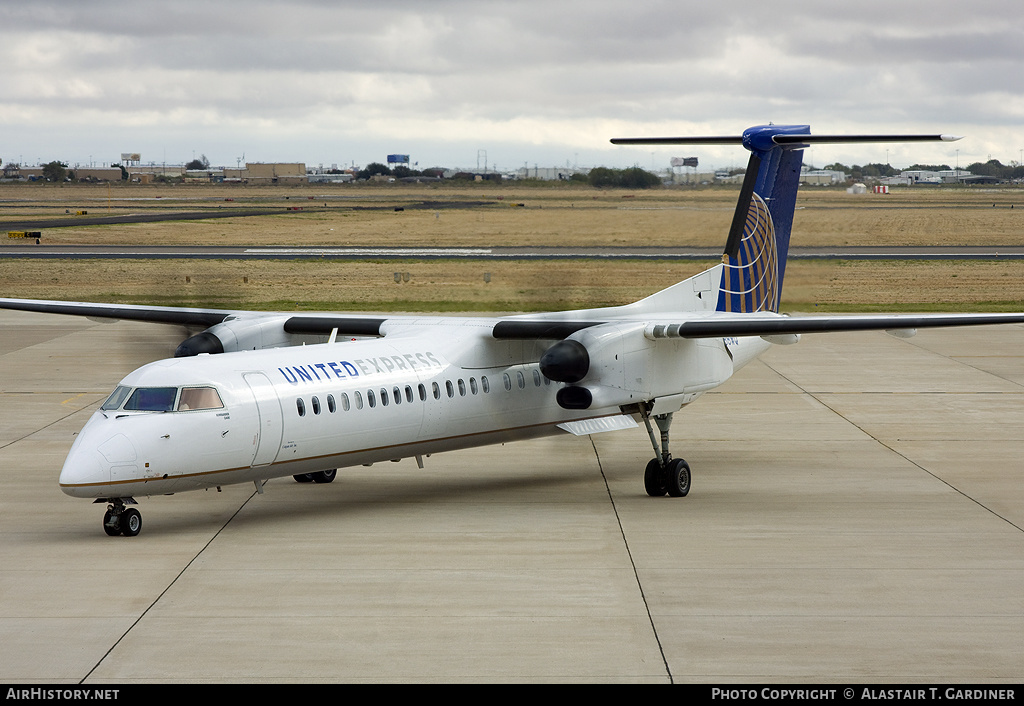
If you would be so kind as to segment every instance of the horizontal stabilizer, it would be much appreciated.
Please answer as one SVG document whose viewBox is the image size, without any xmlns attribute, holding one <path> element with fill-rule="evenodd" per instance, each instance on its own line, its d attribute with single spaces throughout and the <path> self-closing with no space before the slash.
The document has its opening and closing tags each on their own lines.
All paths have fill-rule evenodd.
<svg viewBox="0 0 1024 706">
<path fill-rule="evenodd" d="M 610 143 L 620 145 L 629 145 L 633 144 L 644 145 L 742 145 L 742 136 L 695 136 L 691 137 L 629 138 L 612 138 Z"/>
<path fill-rule="evenodd" d="M 962 136 L 939 134 L 887 135 L 814 135 L 806 133 L 803 134 L 776 134 L 771 137 L 771 142 L 777 145 L 874 143 L 897 142 L 917 142 L 954 141 L 962 139 Z M 674 137 L 611 138 L 610 143 L 620 145 L 744 145 L 744 136 L 683 136 Z"/>
</svg>

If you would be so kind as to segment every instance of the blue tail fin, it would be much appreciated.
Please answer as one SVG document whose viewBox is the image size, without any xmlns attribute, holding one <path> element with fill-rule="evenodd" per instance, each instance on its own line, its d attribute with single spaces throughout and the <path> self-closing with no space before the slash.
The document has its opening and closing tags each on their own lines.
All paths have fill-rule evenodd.
<svg viewBox="0 0 1024 706">
<path fill-rule="evenodd" d="M 763 126 L 750 128 L 743 133 L 742 144 L 752 152 L 723 258 L 724 266 L 716 310 L 735 312 L 778 311 L 802 162 L 802 144 L 776 144 L 776 135 L 808 135 L 810 126 Z"/>
<path fill-rule="evenodd" d="M 752 153 L 724 253 L 717 311 L 736 312 L 778 311 L 785 271 L 802 161 L 803 149 L 814 143 L 858 143 L 952 141 L 961 138 L 949 135 L 811 135 L 808 125 L 768 125 L 749 128 L 740 136 L 637 138 L 614 138 L 612 144 L 699 145 L 741 144 Z"/>
</svg>

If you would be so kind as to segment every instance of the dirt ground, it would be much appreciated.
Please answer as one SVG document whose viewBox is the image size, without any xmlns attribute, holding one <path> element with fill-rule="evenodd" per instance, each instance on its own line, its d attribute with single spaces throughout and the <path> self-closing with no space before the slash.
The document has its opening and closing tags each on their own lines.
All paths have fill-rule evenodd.
<svg viewBox="0 0 1024 706">
<path fill-rule="evenodd" d="M 424 186 L 341 186 L 271 187 L 223 186 L 29 185 L 0 185 L 0 223 L 67 218 L 84 209 L 90 217 L 135 213 L 213 212 L 228 208 L 300 208 L 274 215 L 42 229 L 45 243 L 113 244 L 482 246 L 505 245 L 723 245 L 738 193 L 736 189 L 625 191 L 572 187 L 526 188 L 514 185 Z M 636 261 L 512 262 L 474 261 L 387 262 L 225 261 L 40 261 L 3 259 L 4 238 L 0 244 L 0 294 L 14 297 L 202 305 L 226 308 L 445 311 L 532 311 L 628 303 L 714 264 Z M 843 190 L 806 188 L 799 193 L 792 243 L 806 245 L 1020 245 L 1024 239 L 1024 189 L 906 188 L 887 195 L 848 195 Z M 791 261 L 783 294 L 785 307 L 802 310 L 1020 309 L 1024 300 L 1024 262 L 809 262 Z M 409 273 L 408 281 L 395 284 L 395 272 Z"/>
</svg>

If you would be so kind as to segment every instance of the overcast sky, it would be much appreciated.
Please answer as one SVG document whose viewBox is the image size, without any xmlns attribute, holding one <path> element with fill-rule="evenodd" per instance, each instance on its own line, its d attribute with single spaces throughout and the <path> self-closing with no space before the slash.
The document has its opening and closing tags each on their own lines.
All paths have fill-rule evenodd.
<svg viewBox="0 0 1024 706">
<path fill-rule="evenodd" d="M 302 161 L 308 164 L 364 165 L 393 153 L 409 154 L 420 168 L 436 165 L 474 167 L 479 163 L 505 170 L 525 166 L 667 166 L 670 156 L 699 156 L 702 165 L 745 165 L 746 154 L 735 148 L 628 148 L 609 145 L 611 136 L 737 134 L 745 127 L 769 122 L 810 124 L 815 133 L 938 132 L 967 135 L 961 142 L 936 145 L 818 146 L 804 158 L 817 164 L 886 161 L 897 167 L 919 162 L 966 163 L 991 158 L 1017 162 L 1024 147 L 1024 11 L 1015 1 L 771 1 L 456 0 L 348 2 L 341 0 L 269 2 L 259 0 L 87 1 L 34 0 L 0 5 L 0 159 L 28 164 L 58 159 L 73 164 L 110 164 L 124 152 L 140 152 L 144 162 L 182 163 L 204 153 L 214 165 L 234 166 L 240 161 Z"/>
</svg>

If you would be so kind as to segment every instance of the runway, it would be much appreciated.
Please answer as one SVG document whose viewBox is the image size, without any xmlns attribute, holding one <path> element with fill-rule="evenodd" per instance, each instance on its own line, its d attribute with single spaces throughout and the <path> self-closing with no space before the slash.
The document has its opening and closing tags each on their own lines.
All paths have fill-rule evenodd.
<svg viewBox="0 0 1024 706">
<path fill-rule="evenodd" d="M 167 356 L 184 336 L 172 327 L 2 311 L 0 329 L 0 681 L 15 683 L 280 682 L 842 682 L 1018 683 L 1024 680 L 1024 325 L 923 331 L 910 340 L 869 333 L 806 336 L 797 346 L 779 346 L 676 416 L 672 444 L 693 468 L 693 488 L 687 499 L 648 498 L 641 477 L 652 450 L 642 430 L 550 439 L 432 456 L 421 471 L 412 460 L 343 470 L 330 486 L 271 480 L 262 496 L 251 486 L 139 500 L 146 525 L 138 538 L 107 537 L 99 527 L 103 506 L 65 497 L 56 476 L 76 433 L 123 375 L 145 362 Z"/>
<path fill-rule="evenodd" d="M 718 260 L 722 253 L 720 247 L 675 247 L 600 246 L 588 247 L 526 246 L 432 247 L 279 246 L 267 247 L 237 246 L 207 246 L 59 245 L 9 242 L 0 244 L 0 257 L 38 259 L 215 259 L 242 260 L 294 260 L 298 259 L 375 260 L 493 259 L 500 260 L 613 259 L 688 260 Z M 831 247 L 792 247 L 789 251 L 789 259 L 825 259 L 870 260 L 893 259 L 938 260 L 1024 259 L 1024 246 L 835 246 Z"/>
</svg>

